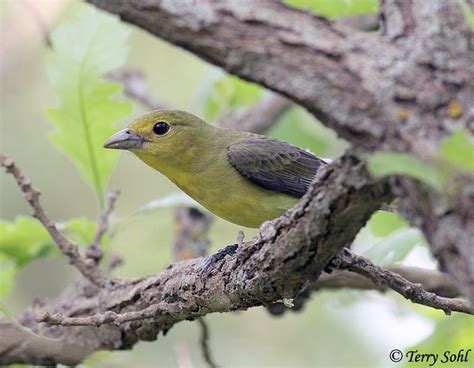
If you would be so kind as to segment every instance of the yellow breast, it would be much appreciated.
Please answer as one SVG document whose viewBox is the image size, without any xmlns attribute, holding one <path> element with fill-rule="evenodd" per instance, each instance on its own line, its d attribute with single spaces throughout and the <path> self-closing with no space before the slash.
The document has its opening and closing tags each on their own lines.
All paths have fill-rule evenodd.
<svg viewBox="0 0 474 368">
<path fill-rule="evenodd" d="M 230 222 L 247 227 L 257 228 L 265 221 L 273 219 L 281 215 L 298 202 L 298 198 L 281 193 L 266 190 L 255 184 L 236 171 L 226 160 L 220 160 L 199 173 L 191 172 L 180 172 L 169 177 L 178 187 L 214 214 Z"/>
</svg>

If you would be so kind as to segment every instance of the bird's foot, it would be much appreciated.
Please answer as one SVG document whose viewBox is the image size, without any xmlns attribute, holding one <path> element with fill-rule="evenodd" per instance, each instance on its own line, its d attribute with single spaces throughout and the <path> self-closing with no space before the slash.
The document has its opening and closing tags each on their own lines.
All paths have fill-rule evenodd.
<svg viewBox="0 0 474 368">
<path fill-rule="evenodd" d="M 238 248 L 243 242 L 245 235 L 241 230 L 237 237 L 237 243 L 235 244 L 228 245 L 220 249 L 215 253 L 207 257 L 206 258 L 200 273 L 201 277 L 207 276 L 214 267 L 216 263 L 223 259 L 227 256 L 231 256 L 236 253 Z"/>
<path fill-rule="evenodd" d="M 216 263 L 223 259 L 227 256 L 231 256 L 235 254 L 238 248 L 238 244 L 232 244 L 224 247 L 220 249 L 215 253 L 207 257 L 206 258 L 200 273 L 201 277 L 207 276 L 214 267 Z"/>
<path fill-rule="evenodd" d="M 323 271 L 329 274 L 333 272 L 334 270 L 339 268 L 341 265 L 341 257 L 338 255 L 337 255 L 331 259 L 325 267 Z"/>
</svg>

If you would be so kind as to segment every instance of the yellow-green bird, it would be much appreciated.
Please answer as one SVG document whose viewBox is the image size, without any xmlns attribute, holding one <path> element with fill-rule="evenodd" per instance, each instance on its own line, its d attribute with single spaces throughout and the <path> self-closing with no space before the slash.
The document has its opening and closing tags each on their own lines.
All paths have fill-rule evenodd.
<svg viewBox="0 0 474 368">
<path fill-rule="evenodd" d="M 150 166 L 165 175 L 182 190 L 214 214 L 233 223 L 247 227 L 259 227 L 264 221 L 276 218 L 297 203 L 306 192 L 318 169 L 327 162 L 300 148 L 279 140 L 256 134 L 213 126 L 194 115 L 183 111 L 159 110 L 144 115 L 132 122 L 129 127 L 114 134 L 103 145 L 107 148 L 129 150 Z"/>
</svg>

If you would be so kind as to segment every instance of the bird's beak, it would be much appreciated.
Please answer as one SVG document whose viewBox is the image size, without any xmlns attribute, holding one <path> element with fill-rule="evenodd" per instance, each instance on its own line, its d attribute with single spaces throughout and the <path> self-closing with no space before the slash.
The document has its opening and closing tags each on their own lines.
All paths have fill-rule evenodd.
<svg viewBox="0 0 474 368">
<path fill-rule="evenodd" d="M 124 129 L 109 137 L 103 145 L 104 148 L 116 149 L 129 150 L 138 149 L 142 148 L 143 144 L 145 141 L 141 136 L 133 132 L 128 129 Z"/>
</svg>

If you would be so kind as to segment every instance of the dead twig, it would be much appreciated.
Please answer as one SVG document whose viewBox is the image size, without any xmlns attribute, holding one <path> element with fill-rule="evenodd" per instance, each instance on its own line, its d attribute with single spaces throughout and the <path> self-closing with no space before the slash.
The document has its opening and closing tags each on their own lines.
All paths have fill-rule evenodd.
<svg viewBox="0 0 474 368">
<path fill-rule="evenodd" d="M 106 324 L 120 325 L 121 324 L 127 322 L 152 318 L 159 315 L 167 315 L 169 313 L 162 303 L 161 303 L 151 305 L 144 309 L 138 311 L 119 313 L 108 311 L 102 314 L 97 314 L 85 317 L 67 317 L 60 313 L 51 314 L 47 312 L 41 312 L 36 315 L 35 320 L 39 323 L 43 322 L 50 325 L 73 326 L 100 326 Z"/>
<path fill-rule="evenodd" d="M 98 216 L 96 232 L 94 238 L 92 242 L 86 249 L 85 253 L 87 258 L 94 260 L 98 264 L 103 255 L 103 251 L 100 244 L 103 236 L 108 232 L 108 226 L 109 218 L 113 210 L 115 203 L 121 191 L 117 190 L 113 190 L 107 194 L 105 210 Z"/>
<path fill-rule="evenodd" d="M 7 172 L 13 175 L 19 187 L 24 194 L 25 198 L 33 209 L 33 216 L 39 220 L 44 226 L 58 246 L 61 252 L 67 256 L 71 264 L 86 278 L 93 283 L 99 286 L 105 286 L 107 280 L 93 260 L 84 260 L 81 256 L 76 245 L 69 240 L 65 236 L 57 227 L 55 223 L 50 219 L 41 203 L 39 199 L 40 191 L 33 187 L 30 179 L 23 175 L 13 159 L 3 154 L 0 154 L 0 162 Z"/>
<path fill-rule="evenodd" d="M 197 321 L 200 325 L 201 329 L 200 343 L 203 356 L 210 368 L 217 368 L 218 366 L 215 362 L 213 358 L 210 350 L 209 341 L 209 332 L 207 324 L 204 320 L 203 318 L 198 318 Z"/>
<path fill-rule="evenodd" d="M 340 264 L 339 267 L 362 275 L 371 280 L 377 286 L 387 286 L 401 295 L 405 298 L 415 303 L 442 310 L 448 315 L 455 311 L 470 314 L 474 314 L 474 310 L 467 301 L 457 298 L 448 298 L 439 296 L 431 292 L 426 291 L 421 284 L 414 283 L 406 279 L 397 273 L 375 265 L 369 260 L 352 252 L 345 248 L 337 260 Z"/>
<path fill-rule="evenodd" d="M 109 73 L 107 78 L 122 83 L 124 87 L 124 94 L 132 99 L 136 100 L 149 110 L 164 109 L 168 109 L 172 107 L 169 104 L 163 101 L 159 101 L 152 96 L 148 90 L 144 82 L 143 73 L 137 70 L 130 69 L 125 71 Z"/>
</svg>

